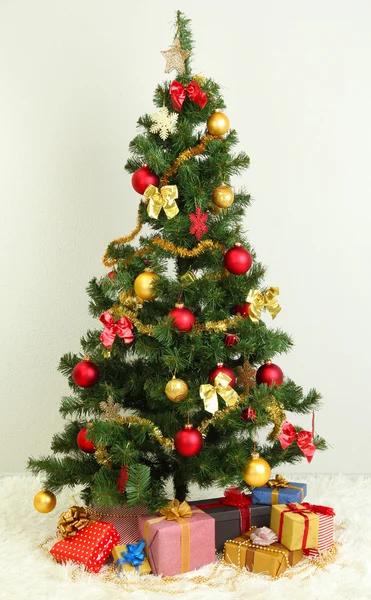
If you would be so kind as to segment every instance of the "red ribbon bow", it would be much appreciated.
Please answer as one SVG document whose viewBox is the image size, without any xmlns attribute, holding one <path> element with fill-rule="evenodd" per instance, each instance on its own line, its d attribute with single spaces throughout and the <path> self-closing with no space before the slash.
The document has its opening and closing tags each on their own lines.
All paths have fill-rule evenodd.
<svg viewBox="0 0 371 600">
<path fill-rule="evenodd" d="M 251 506 L 251 497 L 241 492 L 237 488 L 233 487 L 228 489 L 224 493 L 224 498 L 221 498 L 220 502 L 225 505 L 239 507 Z"/>
<path fill-rule="evenodd" d="M 175 80 L 170 84 L 170 95 L 174 110 L 180 111 L 187 95 L 191 100 L 197 104 L 202 108 L 204 108 L 208 101 L 208 98 L 205 92 L 203 92 L 196 80 L 190 82 L 187 86 L 184 86 L 179 82 Z"/>
<path fill-rule="evenodd" d="M 100 339 L 105 346 L 109 349 L 111 348 L 116 336 L 116 335 L 124 340 L 126 344 L 130 344 L 134 340 L 134 336 L 132 332 L 133 325 L 129 318 L 125 317 L 120 318 L 116 323 L 113 317 L 109 311 L 105 311 L 100 317 L 100 321 L 105 325 L 105 327 L 100 337 Z"/>
<path fill-rule="evenodd" d="M 311 432 L 307 431 L 303 431 L 297 432 L 294 426 L 287 421 L 285 421 L 282 426 L 281 432 L 278 436 L 281 446 L 285 450 L 296 440 L 298 446 L 303 453 L 309 463 L 310 463 L 312 459 L 316 449 L 316 447 L 313 443 L 313 437 Z"/>
<path fill-rule="evenodd" d="M 302 503 L 302 506 L 306 509 L 318 514 L 329 516 L 335 516 L 335 513 L 333 508 L 319 505 L 316 505 L 305 502 L 306 503 Z"/>
</svg>

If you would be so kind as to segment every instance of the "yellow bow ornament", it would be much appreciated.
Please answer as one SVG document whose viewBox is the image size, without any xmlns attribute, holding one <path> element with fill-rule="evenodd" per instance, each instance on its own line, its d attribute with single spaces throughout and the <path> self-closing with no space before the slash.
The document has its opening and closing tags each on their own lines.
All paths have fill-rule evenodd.
<svg viewBox="0 0 371 600">
<path fill-rule="evenodd" d="M 264 295 L 258 290 L 251 290 L 245 301 L 251 304 L 248 311 L 250 319 L 255 323 L 258 323 L 263 309 L 266 308 L 274 319 L 281 310 L 281 308 L 276 297 L 279 293 L 279 287 L 270 287 Z"/>
<path fill-rule="evenodd" d="M 192 510 L 190 506 L 186 501 L 180 503 L 177 499 L 173 499 L 175 500 L 170 501 L 167 507 L 161 509 L 158 513 L 165 517 L 168 520 L 178 520 L 181 518 L 192 518 Z"/>
<path fill-rule="evenodd" d="M 232 406 L 236 404 L 239 399 L 237 392 L 229 385 L 231 378 L 220 372 L 216 377 L 214 381 L 214 386 L 210 384 L 204 384 L 200 386 L 200 395 L 204 402 L 204 406 L 205 410 L 213 414 L 218 410 L 218 402 L 217 393 L 221 396 L 228 406 Z"/>
<path fill-rule="evenodd" d="M 157 219 L 163 207 L 163 209 L 168 219 L 171 219 L 177 215 L 179 211 L 176 201 L 178 197 L 178 190 L 176 185 L 169 185 L 158 188 L 151 184 L 146 189 L 144 192 L 144 197 L 148 199 L 147 212 L 150 218 Z"/>
<path fill-rule="evenodd" d="M 289 481 L 285 479 L 282 475 L 278 474 L 276 474 L 275 479 L 269 480 L 267 485 L 271 488 L 282 487 L 289 487 Z"/>
</svg>

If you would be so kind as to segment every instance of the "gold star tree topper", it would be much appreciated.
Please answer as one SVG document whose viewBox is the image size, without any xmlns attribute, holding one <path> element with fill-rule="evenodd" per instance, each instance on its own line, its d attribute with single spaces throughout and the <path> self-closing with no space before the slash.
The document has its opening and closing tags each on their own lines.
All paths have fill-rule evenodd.
<svg viewBox="0 0 371 600">
<path fill-rule="evenodd" d="M 169 74 L 172 70 L 176 70 L 180 75 L 183 75 L 185 71 L 185 61 L 191 53 L 191 51 L 187 51 L 182 48 L 179 36 L 176 36 L 173 41 L 172 46 L 167 50 L 160 52 L 165 57 L 166 61 L 165 72 Z"/>
</svg>

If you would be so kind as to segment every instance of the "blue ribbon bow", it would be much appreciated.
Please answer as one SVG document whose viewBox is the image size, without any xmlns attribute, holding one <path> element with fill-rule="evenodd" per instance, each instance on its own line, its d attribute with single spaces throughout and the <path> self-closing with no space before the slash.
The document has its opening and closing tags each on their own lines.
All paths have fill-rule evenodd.
<svg viewBox="0 0 371 600">
<path fill-rule="evenodd" d="M 122 568 L 125 563 L 129 563 L 133 565 L 138 573 L 139 571 L 139 566 L 143 563 L 145 556 L 143 552 L 146 542 L 141 538 L 137 544 L 127 544 L 127 550 L 121 552 L 121 557 L 116 560 L 115 564 L 119 569 L 121 573 Z"/>
</svg>

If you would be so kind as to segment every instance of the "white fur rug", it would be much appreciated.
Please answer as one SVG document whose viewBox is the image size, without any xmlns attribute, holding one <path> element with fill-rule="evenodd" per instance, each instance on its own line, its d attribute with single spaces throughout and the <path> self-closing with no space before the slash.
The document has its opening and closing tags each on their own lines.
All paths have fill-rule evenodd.
<svg viewBox="0 0 371 600">
<path fill-rule="evenodd" d="M 321 476 L 310 476 L 305 478 L 308 484 L 308 501 L 319 504 L 329 505 L 335 507 L 339 551 L 335 562 L 323 568 L 308 567 L 308 561 L 292 570 L 276 581 L 229 567 L 205 567 L 199 571 L 174 578 L 163 579 L 153 576 L 139 577 L 129 574 L 127 579 L 117 579 L 109 567 L 104 567 L 98 575 L 90 574 L 72 564 L 64 566 L 56 563 L 39 545 L 54 534 L 59 514 L 71 505 L 71 494 L 67 492 L 59 496 L 57 508 L 48 515 L 38 514 L 33 507 L 33 496 L 40 488 L 40 482 L 35 478 L 23 475 L 0 479 L 0 600 L 36 599 L 41 600 L 112 600 L 128 598 L 135 600 L 164 599 L 174 596 L 181 599 L 204 600 L 248 600 L 371 600 L 371 477 Z M 208 492 L 203 497 L 213 497 L 213 492 Z M 196 490 L 193 497 L 202 497 Z"/>
</svg>

